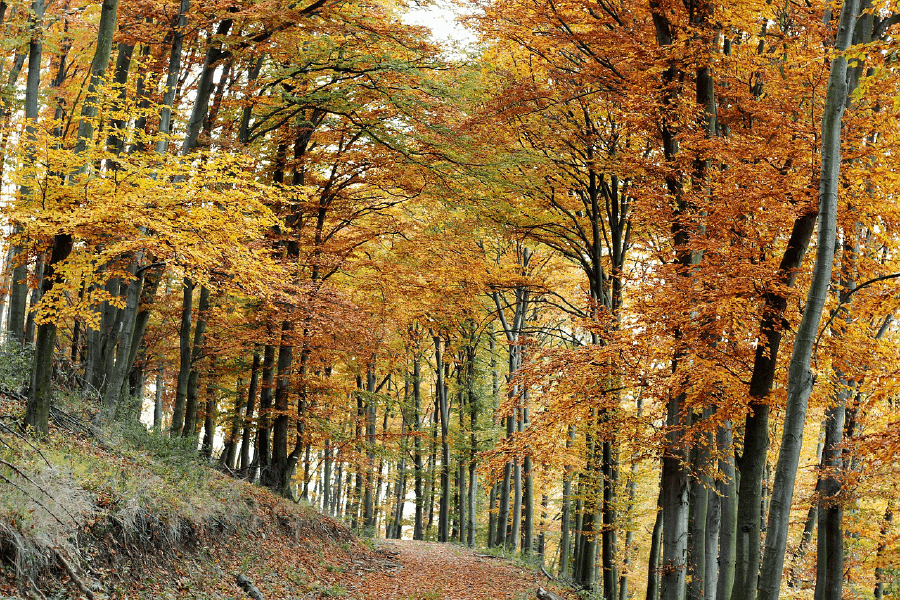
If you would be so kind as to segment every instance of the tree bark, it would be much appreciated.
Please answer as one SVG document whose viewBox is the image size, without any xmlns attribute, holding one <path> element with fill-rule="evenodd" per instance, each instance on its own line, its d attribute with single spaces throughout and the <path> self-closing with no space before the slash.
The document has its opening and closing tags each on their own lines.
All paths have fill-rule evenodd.
<svg viewBox="0 0 900 600">
<path fill-rule="evenodd" d="M 57 326 L 52 320 L 39 325 L 37 335 L 31 377 L 31 385 L 26 406 L 25 425 L 33 429 L 40 435 L 47 435 L 49 431 L 49 416 L 51 400 L 52 362 L 55 346 Z M 55 277 L 57 266 L 68 257 L 73 247 L 72 236 L 62 235 L 55 240 L 49 262 L 46 268 L 43 292 L 47 293 L 52 287 Z"/>
<path fill-rule="evenodd" d="M 838 199 L 840 164 L 841 125 L 847 94 L 847 60 L 843 53 L 849 46 L 858 9 L 859 0 L 845 0 L 842 7 L 835 49 L 839 52 L 832 61 L 823 115 L 821 162 L 819 193 L 819 224 L 816 261 L 803 315 L 796 336 L 789 369 L 787 401 L 781 446 L 774 481 L 771 507 L 767 524 L 766 547 L 762 562 L 758 600 L 777 600 L 782 579 L 790 513 L 809 396 L 815 383 L 815 376 L 810 369 L 812 353 L 832 273 L 836 235 L 836 218 Z"/>
<path fill-rule="evenodd" d="M 258 392 L 259 372 L 261 364 L 261 356 L 258 348 L 255 348 L 253 354 L 250 382 L 248 392 L 246 410 L 242 424 L 241 445 L 239 471 L 241 477 L 247 477 L 250 464 L 250 448 L 252 428 L 251 424 L 254 417 L 256 399 Z"/>
<path fill-rule="evenodd" d="M 730 421 L 722 424 L 718 427 L 716 435 L 716 442 L 720 456 L 719 463 L 720 478 L 716 481 L 716 489 L 720 507 L 719 546 L 717 577 L 715 595 L 716 600 L 730 600 L 735 573 L 736 511 L 736 491 L 738 486 L 734 460 L 732 425 Z"/>
<path fill-rule="evenodd" d="M 185 407 L 184 427 L 182 431 L 182 437 L 190 437 L 199 434 L 199 381 L 200 377 L 199 362 L 203 357 L 205 342 L 205 334 L 209 304 L 209 289 L 205 286 L 201 286 L 199 296 L 197 310 L 197 322 L 194 329 L 193 342 L 188 363 L 179 367 L 188 370 L 187 389 Z"/>
</svg>

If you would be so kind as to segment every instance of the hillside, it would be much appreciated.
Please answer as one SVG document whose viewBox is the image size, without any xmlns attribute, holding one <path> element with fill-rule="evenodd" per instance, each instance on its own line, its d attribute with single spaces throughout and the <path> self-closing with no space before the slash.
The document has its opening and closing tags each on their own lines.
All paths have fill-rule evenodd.
<svg viewBox="0 0 900 600">
<path fill-rule="evenodd" d="M 455 546 L 418 542 L 375 543 L 356 538 L 345 525 L 304 505 L 288 501 L 264 489 L 229 476 L 197 461 L 195 450 L 181 442 L 148 432 L 138 425 L 101 431 L 90 424 L 91 402 L 69 398 L 64 409 L 53 407 L 50 437 L 40 441 L 20 435 L 15 424 L 24 406 L 14 393 L 2 396 L 0 431 L 0 597 L 47 598 L 152 598 L 207 599 L 252 597 L 256 590 L 266 599 L 309 598 L 532 598 L 542 576 L 500 559 Z M 238 587 L 238 577 L 254 586 Z"/>
</svg>

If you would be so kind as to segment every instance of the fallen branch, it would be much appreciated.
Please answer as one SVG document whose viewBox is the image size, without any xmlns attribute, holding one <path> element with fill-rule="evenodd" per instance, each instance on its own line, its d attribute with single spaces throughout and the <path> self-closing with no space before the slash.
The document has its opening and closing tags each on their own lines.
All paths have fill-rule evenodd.
<svg viewBox="0 0 900 600">
<path fill-rule="evenodd" d="M 84 582 L 77 574 L 69 562 L 65 559 L 63 555 L 58 549 L 54 548 L 54 553 L 57 559 L 61 564 L 69 576 L 75 583 L 81 592 L 90 600 L 94 599 L 94 594 Z"/>
<path fill-rule="evenodd" d="M 548 591 L 539 586 L 536 592 L 536 596 L 538 600 L 565 600 L 562 597 L 552 592 Z"/>
<path fill-rule="evenodd" d="M 238 574 L 235 579 L 238 586 L 250 596 L 254 600 L 265 600 L 265 598 L 258 588 L 245 576 L 242 574 Z"/>
<path fill-rule="evenodd" d="M 547 577 L 550 581 L 556 581 L 556 579 L 548 573 L 544 567 L 545 566 L 541 566 L 540 569 L 541 573 Z"/>
</svg>

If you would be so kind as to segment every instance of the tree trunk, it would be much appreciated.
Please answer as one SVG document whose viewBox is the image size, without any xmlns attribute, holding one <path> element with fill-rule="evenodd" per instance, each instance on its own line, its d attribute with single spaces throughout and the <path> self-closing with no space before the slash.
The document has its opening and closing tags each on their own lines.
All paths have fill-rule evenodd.
<svg viewBox="0 0 900 600">
<path fill-rule="evenodd" d="M 690 581 L 687 588 L 686 595 L 689 600 L 704 600 L 706 593 L 705 588 L 707 560 L 706 556 L 708 503 L 707 491 L 710 486 L 710 482 L 708 477 L 710 457 L 710 445 L 701 442 L 693 452 L 691 468 L 690 487 L 690 515 L 689 519 L 690 529 L 687 570 L 690 575 Z"/>
<path fill-rule="evenodd" d="M 188 363 L 179 367 L 188 370 L 185 409 L 184 426 L 181 436 L 186 438 L 197 435 L 199 431 L 199 379 L 200 375 L 198 363 L 203 356 L 206 325 L 209 306 L 209 289 L 205 286 L 201 286 L 198 302 L 197 317 L 197 323 L 194 329 L 193 342 Z"/>
<path fill-rule="evenodd" d="M 603 493 L 601 546 L 601 560 L 603 572 L 604 596 L 614 600 L 618 597 L 617 586 L 618 580 L 616 527 L 617 517 L 615 505 L 616 486 L 618 481 L 618 464 L 615 437 L 611 440 L 604 440 L 602 446 Z M 609 415 L 604 415 L 604 420 Z"/>
<path fill-rule="evenodd" d="M 660 558 L 662 541 L 663 519 L 663 513 L 662 509 L 663 499 L 663 492 L 660 487 L 657 504 L 657 512 L 651 536 L 651 542 L 648 561 L 648 582 L 646 596 L 646 600 L 659 600 L 660 569 Z"/>
<path fill-rule="evenodd" d="M 202 452 L 206 459 L 210 460 L 212 456 L 213 446 L 213 442 L 215 434 L 216 418 L 216 392 L 217 388 L 214 374 L 212 371 L 207 378 L 204 423 L 204 433 L 202 445 Z"/>
<path fill-rule="evenodd" d="M 255 348 L 253 354 L 250 382 L 248 392 L 246 409 L 242 424 L 241 445 L 239 471 L 241 477 L 247 477 L 249 471 L 250 461 L 250 450 L 252 429 L 251 424 L 254 417 L 256 398 L 258 392 L 259 372 L 261 364 L 261 357 L 258 348 Z"/>
<path fill-rule="evenodd" d="M 571 527 L 570 520 L 571 495 L 572 481 L 572 469 L 571 465 L 566 465 L 564 469 L 563 490 L 560 525 L 560 545 L 559 568 L 558 572 L 560 577 L 566 577 L 569 571 L 570 543 L 570 531 Z M 569 425 L 566 443 L 566 449 L 571 448 L 574 441 L 575 431 L 574 426 Z"/>
<path fill-rule="evenodd" d="M 449 541 L 450 479 L 449 413 L 449 400 L 447 386 L 445 380 L 445 366 L 442 359 L 441 340 L 440 336 L 434 336 L 435 352 L 435 359 L 437 376 L 435 393 L 437 397 L 436 404 L 440 421 L 441 451 L 441 488 L 440 507 L 438 527 L 438 541 L 443 542 Z"/>
<path fill-rule="evenodd" d="M 423 488 L 424 468 L 420 435 L 422 430 L 421 411 L 421 371 L 420 356 L 418 348 L 414 352 L 412 384 L 413 388 L 414 416 L 414 430 L 417 435 L 414 438 L 414 467 L 415 471 L 414 478 L 415 509 L 413 540 L 424 540 L 424 531 L 423 514 L 425 495 Z"/>
<path fill-rule="evenodd" d="M 170 431 L 173 437 L 181 435 L 185 419 L 186 401 L 191 358 L 191 322 L 194 284 L 189 278 L 185 278 L 183 284 L 183 298 L 179 332 L 180 348 L 180 355 L 179 370 L 177 376 L 175 401 Z"/>
<path fill-rule="evenodd" d="M 163 425 L 163 407 L 164 373 L 163 367 L 159 367 L 156 374 L 155 387 L 154 417 L 153 424 L 154 431 L 161 432 Z"/>
<path fill-rule="evenodd" d="M 262 482 L 265 486 L 286 497 L 290 496 L 290 477 L 293 473 L 287 473 L 288 463 L 288 436 L 290 427 L 289 406 L 289 391 L 291 371 L 293 359 L 293 348 L 290 339 L 293 329 L 292 323 L 288 321 L 283 321 L 277 363 L 277 374 L 275 383 L 274 404 L 275 417 L 272 428 L 272 455 L 268 481 Z"/>
<path fill-rule="evenodd" d="M 25 325 L 24 341 L 29 344 L 34 343 L 36 310 L 34 310 L 41 298 L 41 294 L 44 266 L 43 256 L 38 255 L 35 260 L 34 274 L 37 285 L 32 289 L 29 304 L 30 309 L 28 312 Z"/>
<path fill-rule="evenodd" d="M 237 450 L 240 438 L 241 425 L 243 421 L 243 413 L 245 404 L 244 395 L 244 381 L 242 377 L 238 377 L 237 380 L 233 410 L 231 417 L 231 428 L 222 453 L 222 457 L 220 463 L 230 471 L 234 471 L 236 467 Z"/>
<path fill-rule="evenodd" d="M 523 474 L 524 484 L 524 502 L 522 552 L 526 554 L 531 554 L 534 550 L 534 493 L 533 462 L 530 455 L 524 456 L 524 470 Z M 527 429 L 530 424 L 530 418 L 529 409 L 527 405 L 527 392 L 525 398 L 526 406 L 523 407 L 523 419 L 522 430 Z"/>
<path fill-rule="evenodd" d="M 781 447 L 775 474 L 771 507 L 767 524 L 766 547 L 762 562 L 758 600 L 777 600 L 780 590 L 787 539 L 789 519 L 806 416 L 807 402 L 815 382 L 815 376 L 810 369 L 811 357 L 831 277 L 834 257 L 840 164 L 841 127 L 847 94 L 847 58 L 843 53 L 849 46 L 858 9 L 859 0 L 845 0 L 842 7 L 835 49 L 839 52 L 832 59 L 822 124 L 821 164 L 819 190 L 819 219 L 816 261 L 803 315 L 796 336 L 789 369 L 787 400 Z"/>
<path fill-rule="evenodd" d="M 718 565 L 716 587 L 716 600 L 730 600 L 735 573 L 736 505 L 737 476 L 734 463 L 732 422 L 725 422 L 718 427 L 716 435 L 716 442 L 720 456 L 719 463 L 720 478 L 716 481 L 716 489 L 720 507 L 719 544 Z"/>
<path fill-rule="evenodd" d="M 275 346 L 267 343 L 264 348 L 262 371 L 262 386 L 260 392 L 260 401 L 259 422 L 257 436 L 257 446 L 259 477 L 260 482 L 268 481 L 270 477 L 271 463 L 271 449 L 270 430 L 271 418 L 269 413 L 272 407 L 272 402 L 274 387 L 275 359 Z"/>
<path fill-rule="evenodd" d="M 33 429 L 40 435 L 47 435 L 49 431 L 49 416 L 51 400 L 52 360 L 54 354 L 57 328 L 55 322 L 49 320 L 38 327 L 31 377 L 31 383 L 26 408 L 25 425 Z M 44 283 L 44 293 L 48 292 L 52 287 L 57 267 L 70 253 L 73 247 L 72 236 L 62 235 L 55 240 L 49 262 L 46 268 Z"/>
<path fill-rule="evenodd" d="M 168 137 L 171 132 L 171 114 L 174 103 L 180 69 L 184 34 L 187 23 L 187 15 L 190 5 L 190 0 L 181 0 L 178 14 L 174 22 L 172 42 L 170 52 L 169 63 L 160 113 L 160 121 L 159 128 L 160 138 L 156 143 L 156 152 L 163 155 L 167 151 Z"/>
<path fill-rule="evenodd" d="M 838 399 L 834 406 L 827 408 L 825 414 L 825 437 L 821 464 L 823 471 L 820 475 L 821 485 L 817 486 L 820 492 L 817 499 L 818 522 L 816 568 L 817 574 L 814 595 L 814 600 L 841 600 L 844 570 L 843 535 L 843 509 L 839 495 L 841 491 L 841 471 L 843 467 L 842 449 L 845 415 L 845 405 L 847 393 L 845 388 L 838 391 Z M 847 382 L 841 382 L 845 387 Z"/>
<path fill-rule="evenodd" d="M 669 398 L 667 412 L 667 421 L 668 431 L 666 435 L 664 455 L 662 461 L 662 498 L 663 524 L 662 557 L 660 591 L 660 600 L 682 600 L 685 594 L 689 504 L 689 489 L 687 472 L 688 454 L 685 442 L 684 394 L 676 393 Z"/>
<path fill-rule="evenodd" d="M 886 569 L 883 564 L 884 559 L 884 555 L 887 550 L 886 538 L 893 520 L 893 500 L 890 500 L 888 506 L 885 511 L 881 527 L 878 546 L 876 552 L 876 558 L 874 598 L 876 600 L 881 600 L 884 596 L 884 584 L 887 577 Z"/>
<path fill-rule="evenodd" d="M 37 130 L 38 104 L 40 89 L 40 75 L 43 47 L 42 43 L 41 24 L 45 8 L 45 0 L 33 0 L 29 22 L 32 30 L 28 54 L 28 69 L 25 98 L 26 136 L 30 142 Z M 24 338 L 28 284 L 27 283 L 27 267 L 23 262 L 13 268 L 7 320 L 7 337 L 14 342 L 22 342 Z M 13 245 L 10 250 L 10 264 L 19 263 L 22 248 Z M 30 144 L 26 146 L 26 164 L 34 161 L 34 149 Z M 32 190 L 23 186 L 20 190 L 21 198 L 27 198 Z M 14 232 L 18 234 L 19 226 L 14 225 Z M 49 359 L 42 358 L 46 363 Z"/>
</svg>

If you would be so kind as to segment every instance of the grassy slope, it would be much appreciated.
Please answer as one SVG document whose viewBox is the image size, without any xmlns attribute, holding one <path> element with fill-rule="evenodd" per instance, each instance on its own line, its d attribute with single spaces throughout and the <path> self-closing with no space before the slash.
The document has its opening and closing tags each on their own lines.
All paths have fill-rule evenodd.
<svg viewBox="0 0 900 600">
<path fill-rule="evenodd" d="M 276 497 L 265 490 L 233 479 L 197 462 L 192 451 L 178 441 L 146 433 L 142 428 L 91 431 L 87 419 L 92 409 L 86 404 L 67 406 L 68 411 L 60 414 L 49 438 L 39 442 L 21 437 L 13 428 L 15 417 L 23 413 L 22 400 L 0 395 L 0 523 L 0 596 L 74 598 L 86 597 L 105 598 L 248 598 L 235 584 L 235 575 L 244 573 L 268 599 L 343 596 L 341 581 L 347 564 L 378 560 L 374 552 L 358 542 L 344 526 L 310 509 Z"/>
</svg>

